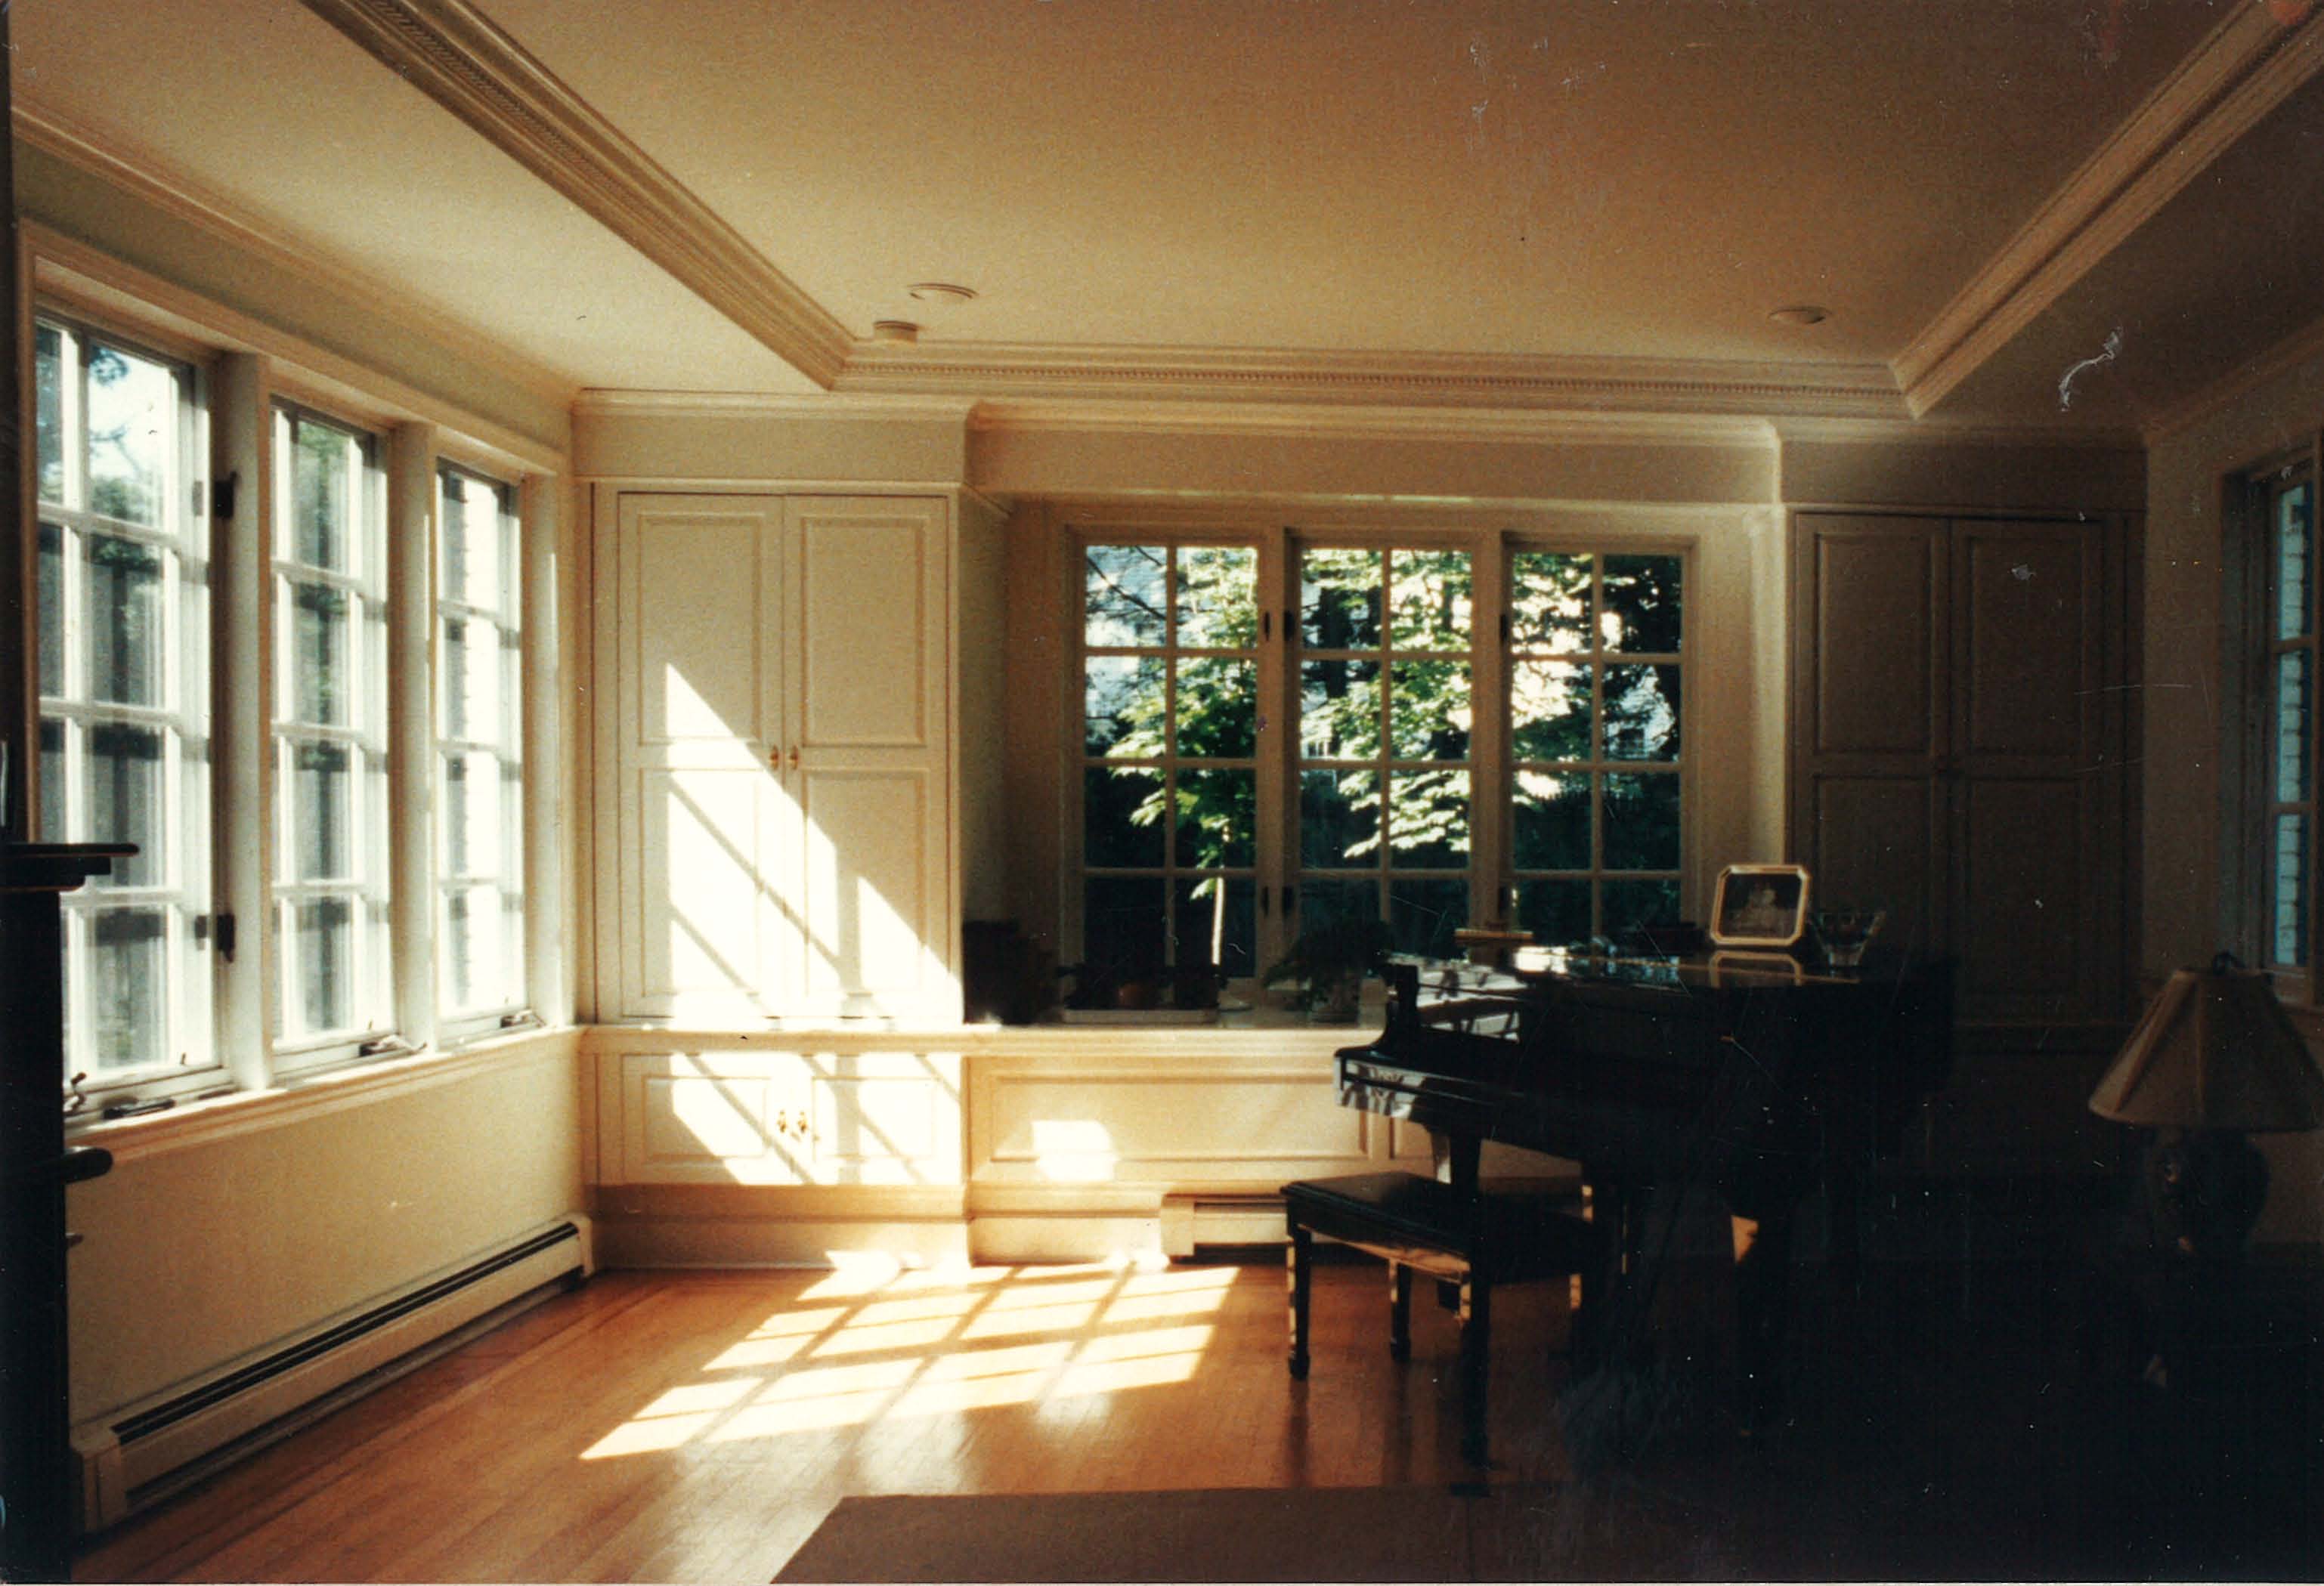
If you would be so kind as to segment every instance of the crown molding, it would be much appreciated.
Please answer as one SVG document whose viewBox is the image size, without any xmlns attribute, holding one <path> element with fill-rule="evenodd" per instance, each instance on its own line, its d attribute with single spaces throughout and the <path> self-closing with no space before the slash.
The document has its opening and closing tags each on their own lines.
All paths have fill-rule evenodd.
<svg viewBox="0 0 2324 1586">
<path fill-rule="evenodd" d="M 1772 420 L 1772 430 L 1780 444 L 1803 443 L 1992 447 L 2018 447 L 2060 451 L 2138 451 L 2144 444 L 2140 431 L 2126 427 L 2074 427 L 2041 423 L 2015 425 L 1938 420 L 1873 420 L 1812 418 L 1783 418 Z"/>
<path fill-rule="evenodd" d="M 738 232 L 467 0 L 301 0 L 311 10 L 624 240 L 817 384 L 830 386 L 846 360 L 852 339 L 841 323 L 760 254 Z"/>
<path fill-rule="evenodd" d="M 434 306 L 416 303 L 395 287 L 344 262 L 291 243 L 235 204 L 143 150 L 134 150 L 118 136 L 29 98 L 19 90 L 13 98 L 12 121 L 14 137 L 217 238 L 238 251 L 331 293 L 358 301 L 421 337 L 442 343 L 450 330 L 461 354 L 559 407 L 572 401 L 579 383 L 505 344 L 490 332 Z"/>
<path fill-rule="evenodd" d="M 832 389 L 845 393 L 965 394 L 991 403 L 1052 401 L 1222 402 L 1386 408 L 1489 408 L 1524 411 L 1654 413 L 1761 417 L 1781 413 L 1905 418 L 1893 373 L 1882 365 L 1570 357 L 1511 355 L 1406 354 L 976 343 L 900 346 L 858 341 Z"/>
<path fill-rule="evenodd" d="M 2285 375 L 2308 361 L 2324 359 L 2324 318 L 2319 318 L 2237 366 L 2233 372 L 2152 415 L 2141 429 L 2144 444 L 2153 447 L 2200 423 L 2227 404 Z"/>
<path fill-rule="evenodd" d="M 779 392 L 710 392 L 594 388 L 580 392 L 571 403 L 574 415 L 656 415 L 687 417 L 754 415 L 797 419 L 863 421 L 883 420 L 931 420 L 967 425 L 977 404 L 967 398 Z"/>
<path fill-rule="evenodd" d="M 1407 408 L 1259 402 L 1146 401 L 1002 399 L 975 402 L 969 427 L 975 431 L 1015 433 L 1107 433 L 1258 436 L 1314 439 L 1560 445 L 1683 446 L 1766 450 L 1774 445 L 1775 431 L 1765 419 L 1740 415 L 1561 411 L 1465 408 Z"/>
<path fill-rule="evenodd" d="M 2324 6 L 2290 25 L 2275 21 L 2269 7 L 2245 0 L 2228 14 L 1894 360 L 1894 374 L 1914 418 L 1926 413 L 2144 225 L 2245 134 L 2324 67 Z"/>
</svg>

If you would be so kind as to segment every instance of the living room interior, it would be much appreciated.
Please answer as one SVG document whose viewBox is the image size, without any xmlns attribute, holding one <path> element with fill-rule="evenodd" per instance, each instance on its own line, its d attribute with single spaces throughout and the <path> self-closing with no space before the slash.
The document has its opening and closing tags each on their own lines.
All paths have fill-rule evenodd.
<svg viewBox="0 0 2324 1586">
<path fill-rule="evenodd" d="M 2 649 L 0 833 L 19 843 L 137 844 L 55 904 L 63 1140 L 110 1166 L 67 1189 L 59 1535 L 83 1579 L 1435 1578 L 2312 1574 L 2323 1552 L 2324 1151 L 2303 1104 L 2319 1034 L 2315 503 L 2324 410 L 2324 15 L 2304 0 L 1322 4 L 1295 8 L 1090 0 L 579 5 L 565 0 L 30 0 L 7 11 L 23 476 Z M 1336 1053 L 1388 1035 L 1379 978 L 1347 1025 L 1309 1016 L 1314 974 L 1272 973 L 1347 920 L 1407 961 L 1490 956 L 1476 935 L 1651 957 L 1747 863 L 1803 868 L 1799 954 L 1814 909 L 1879 910 L 1878 953 L 1949 972 L 1945 1049 L 1882 1104 L 1859 1183 L 1819 1182 L 1757 1259 L 1788 1274 L 1781 1415 L 1736 1414 L 1740 1224 L 1684 1186 L 1639 1212 L 1663 1275 L 1623 1317 L 1637 1376 L 1593 1413 L 1567 1284 L 1513 1286 L 1492 1314 L 1489 1460 L 1467 1457 L 1457 1323 L 1421 1285 L 1408 1361 L 1392 1361 L 1377 1263 L 1317 1257 L 1311 1374 L 1285 1371 L 1285 1185 L 1444 1169 L 1443 1132 L 1355 1104 Z M 2148 1199 L 2182 1139 L 2249 1133 L 2266 1168 L 2246 1229 L 2174 1252 Z M 2246 1115 L 2211 1069 L 2169 1098 L 2135 1091 L 2175 1037 L 2141 1015 L 2244 993 L 2222 1062 L 2290 1042 Z M 1493 1133 L 1485 1181 L 1607 1212 L 1576 1166 Z"/>
</svg>

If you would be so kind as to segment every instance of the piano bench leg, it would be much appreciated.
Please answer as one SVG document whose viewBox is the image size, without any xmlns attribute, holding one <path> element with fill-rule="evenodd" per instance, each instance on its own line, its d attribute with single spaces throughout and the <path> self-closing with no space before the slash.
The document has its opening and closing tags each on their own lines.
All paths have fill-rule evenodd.
<svg viewBox="0 0 2324 1586">
<path fill-rule="evenodd" d="M 1288 1226 L 1289 1239 L 1286 1252 L 1288 1296 L 1289 1349 L 1286 1366 L 1293 1379 L 1305 1380 L 1308 1374 L 1310 1360 L 1308 1347 L 1311 1280 L 1312 1232 L 1296 1222 Z"/>
<path fill-rule="evenodd" d="M 1408 1360 L 1411 1354 L 1410 1306 L 1412 1289 L 1412 1270 L 1401 1263 L 1392 1260 L 1388 1264 L 1390 1317 L 1390 1336 L 1389 1351 L 1393 1360 L 1401 1362 Z"/>
<path fill-rule="evenodd" d="M 1478 1281 L 1472 1274 L 1460 1283 L 1460 1362 L 1462 1428 L 1462 1456 L 1469 1462 L 1480 1467 L 1487 1465 L 1487 1396 L 1489 1351 L 1489 1284 Z"/>
</svg>

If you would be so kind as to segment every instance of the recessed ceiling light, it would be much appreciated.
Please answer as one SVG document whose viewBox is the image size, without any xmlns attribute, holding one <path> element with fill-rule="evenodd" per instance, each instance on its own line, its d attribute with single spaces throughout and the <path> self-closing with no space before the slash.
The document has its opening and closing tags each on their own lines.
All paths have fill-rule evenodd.
<svg viewBox="0 0 2324 1586">
<path fill-rule="evenodd" d="M 1794 327 L 1810 327 L 1822 323 L 1830 318 L 1830 310 L 1824 307 L 1811 305 L 1795 305 L 1780 308 L 1770 312 L 1769 318 L 1775 322 Z"/>
<path fill-rule="evenodd" d="M 945 307 L 957 305 L 975 300 L 977 294 L 973 289 L 952 283 L 928 281 L 912 284 L 906 289 L 908 296 L 918 301 L 934 306 Z"/>
<path fill-rule="evenodd" d="M 912 344 L 917 342 L 921 327 L 914 322 L 897 319 L 881 319 L 874 322 L 872 327 L 872 339 L 876 342 Z"/>
</svg>

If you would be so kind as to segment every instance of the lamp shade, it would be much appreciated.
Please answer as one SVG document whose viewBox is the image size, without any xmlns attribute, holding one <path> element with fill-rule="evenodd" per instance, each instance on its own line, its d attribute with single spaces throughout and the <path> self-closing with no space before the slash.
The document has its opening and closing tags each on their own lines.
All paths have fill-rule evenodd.
<svg viewBox="0 0 2324 1586">
<path fill-rule="evenodd" d="M 2313 1130 L 2324 1125 L 2324 1075 L 2281 1006 L 2269 976 L 2237 967 L 2224 954 L 2209 969 L 2181 969 L 2163 985 L 2089 1098 L 2089 1108 L 2102 1117 L 2129 1125 L 2210 1130 L 2276 1131 Z"/>
</svg>

